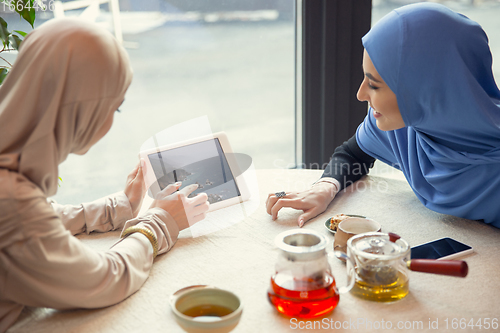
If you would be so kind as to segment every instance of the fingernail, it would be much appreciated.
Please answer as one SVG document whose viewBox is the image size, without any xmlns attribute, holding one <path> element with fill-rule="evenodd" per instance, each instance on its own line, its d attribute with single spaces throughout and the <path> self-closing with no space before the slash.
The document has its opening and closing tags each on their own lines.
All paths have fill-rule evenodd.
<svg viewBox="0 0 500 333">
<path fill-rule="evenodd" d="M 302 219 L 300 219 L 299 222 L 299 227 L 302 228 L 304 224 L 304 220 Z"/>
<path fill-rule="evenodd" d="M 181 186 L 182 184 L 182 182 L 176 182 L 175 185 L 177 187 Z"/>
<path fill-rule="evenodd" d="M 145 162 L 142 158 L 140 161 L 140 167 L 143 168 L 144 168 L 145 164 Z"/>
</svg>

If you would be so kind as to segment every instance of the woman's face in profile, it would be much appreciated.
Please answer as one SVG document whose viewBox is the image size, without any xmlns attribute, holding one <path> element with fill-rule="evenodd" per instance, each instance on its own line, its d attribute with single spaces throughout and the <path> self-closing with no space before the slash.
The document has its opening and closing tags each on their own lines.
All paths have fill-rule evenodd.
<svg viewBox="0 0 500 333">
<path fill-rule="evenodd" d="M 377 126 L 380 130 L 387 131 L 399 129 L 405 127 L 398 105 L 396 96 L 393 92 L 382 79 L 375 68 L 366 50 L 365 49 L 363 59 L 363 70 L 365 75 L 357 94 L 358 101 L 367 101 L 373 110 L 373 116 L 375 117 Z"/>
</svg>

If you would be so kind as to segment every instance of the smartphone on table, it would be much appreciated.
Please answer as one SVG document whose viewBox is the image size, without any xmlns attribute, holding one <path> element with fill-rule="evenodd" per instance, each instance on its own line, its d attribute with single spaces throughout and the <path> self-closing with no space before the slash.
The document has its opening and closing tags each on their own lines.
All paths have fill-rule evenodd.
<svg viewBox="0 0 500 333">
<path fill-rule="evenodd" d="M 436 240 L 412 247 L 411 250 L 411 259 L 436 259 L 447 260 L 454 259 L 473 253 L 473 248 L 470 246 L 449 237 L 447 237 Z"/>
</svg>

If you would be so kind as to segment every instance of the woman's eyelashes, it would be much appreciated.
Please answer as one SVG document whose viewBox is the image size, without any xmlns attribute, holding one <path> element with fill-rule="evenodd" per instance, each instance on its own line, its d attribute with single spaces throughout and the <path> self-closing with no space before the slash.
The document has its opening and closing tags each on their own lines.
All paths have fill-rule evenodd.
<svg viewBox="0 0 500 333">
<path fill-rule="evenodd" d="M 365 75 L 364 81 L 366 81 L 367 85 L 371 90 L 376 90 L 380 88 L 378 87 L 373 85 L 369 77 L 368 76 L 370 75 Z"/>
<path fill-rule="evenodd" d="M 120 113 L 121 112 L 120 108 L 123 104 L 125 100 L 126 99 L 122 100 L 121 104 L 120 105 L 117 109 L 117 110 L 115 111 Z"/>
</svg>

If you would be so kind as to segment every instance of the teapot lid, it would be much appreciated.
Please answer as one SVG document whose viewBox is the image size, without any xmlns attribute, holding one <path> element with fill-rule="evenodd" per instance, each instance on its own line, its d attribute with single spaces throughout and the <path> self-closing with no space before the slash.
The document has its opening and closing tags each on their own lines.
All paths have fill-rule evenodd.
<svg viewBox="0 0 500 333">
<path fill-rule="evenodd" d="M 319 258 L 325 256 L 325 249 L 327 244 L 327 240 L 324 236 L 313 230 L 307 229 L 293 229 L 281 233 L 276 236 L 275 241 L 276 246 L 291 260 L 309 260 Z"/>
<path fill-rule="evenodd" d="M 367 233 L 357 235 L 349 239 L 348 244 L 348 248 L 352 250 L 356 255 L 360 255 L 366 257 L 382 259 L 384 258 L 389 259 L 400 257 L 408 253 L 410 249 L 409 244 L 404 240 L 400 238 L 396 240 L 391 240 L 389 235 L 385 233 L 375 232 Z"/>
</svg>

